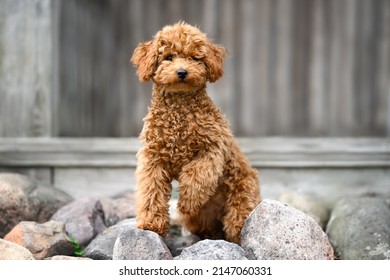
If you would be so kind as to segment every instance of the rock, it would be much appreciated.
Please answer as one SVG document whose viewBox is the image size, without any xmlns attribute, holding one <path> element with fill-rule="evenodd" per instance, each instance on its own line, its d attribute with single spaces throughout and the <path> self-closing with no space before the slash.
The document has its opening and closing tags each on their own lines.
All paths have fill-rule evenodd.
<svg viewBox="0 0 390 280">
<path fill-rule="evenodd" d="M 63 223 L 52 221 L 47 222 L 43 224 L 38 224 L 35 222 L 23 221 L 13 228 L 3 239 L 22 246 L 26 248 L 34 255 L 35 259 L 42 259 L 56 255 L 73 255 L 74 249 L 72 242 L 66 234 L 65 230 L 65 226 Z"/>
<path fill-rule="evenodd" d="M 97 260 L 113 260 L 113 250 L 115 242 L 121 232 L 126 231 L 130 229 L 135 229 L 136 225 L 136 221 L 134 217 L 130 219 L 127 219 L 122 221 L 117 224 L 106 229 L 95 237 L 89 244 L 85 249 L 83 256 L 86 257 Z"/>
<path fill-rule="evenodd" d="M 126 219 L 135 217 L 135 192 L 131 191 L 132 192 L 127 192 L 116 197 L 112 198 L 105 197 L 100 199 L 104 211 L 105 217 L 105 223 L 108 227 L 113 225 L 121 221 Z"/>
<path fill-rule="evenodd" d="M 182 253 L 177 257 L 175 257 L 175 260 L 248 260 L 245 256 L 245 251 L 241 247 L 236 244 L 232 243 L 222 240 L 210 240 L 206 239 L 198 242 L 191 246 L 183 249 Z"/>
<path fill-rule="evenodd" d="M 30 251 L 23 247 L 17 244 L 1 239 L 0 240 L 0 260 L 33 260 L 35 259 L 33 255 Z"/>
<path fill-rule="evenodd" d="M 33 218 L 33 220 L 39 223 L 43 223 L 49 220 L 56 211 L 61 207 L 69 203 L 74 200 L 72 197 L 60 190 L 53 187 L 40 186 L 33 189 L 29 192 L 29 200 L 30 212 Z"/>
<path fill-rule="evenodd" d="M 377 259 L 386 260 L 390 260 L 390 199 L 374 197 L 361 197 L 359 198 L 348 198 L 340 200 L 335 206 L 331 214 L 331 217 L 327 227 L 327 232 L 330 240 L 335 250 L 337 256 L 344 260 L 370 259 L 372 260 Z"/>
<path fill-rule="evenodd" d="M 113 253 L 113 260 L 169 260 L 173 258 L 168 248 L 165 244 L 162 238 L 157 234 L 151 231 L 144 230 L 138 229 L 130 229 L 120 233 L 115 243 Z"/>
<path fill-rule="evenodd" d="M 45 258 L 45 260 L 92 260 L 91 258 L 83 257 L 66 256 L 64 255 L 56 255 L 56 256 Z"/>
<path fill-rule="evenodd" d="M 277 201 L 266 199 L 265 198 L 249 216 L 245 222 L 241 234 L 241 246 L 246 252 L 247 259 L 289 260 L 334 259 L 333 249 L 326 235 L 316 221 L 299 210 Z"/>
<path fill-rule="evenodd" d="M 0 173 L 0 237 L 4 237 L 12 228 L 20 222 L 26 220 L 34 221 L 42 223 L 48 221 L 53 214 L 62 206 L 72 201 L 71 197 L 65 193 L 55 188 L 41 185 L 34 181 L 30 180 L 25 176 L 11 173 Z"/>
<path fill-rule="evenodd" d="M 317 199 L 308 195 L 300 194 L 298 192 L 289 191 L 282 193 L 278 200 L 291 206 L 299 210 L 313 218 L 324 230 L 329 219 L 330 212 L 328 208 L 322 203 Z"/>
<path fill-rule="evenodd" d="M 30 211 L 29 206 L 28 197 L 25 191 L 28 187 L 30 183 L 24 176 L 20 176 L 13 174 L 0 174 L 0 237 L 4 237 L 12 228 L 22 220 L 30 218 Z"/>
<path fill-rule="evenodd" d="M 165 239 L 165 242 L 174 257 L 180 255 L 184 248 L 186 248 L 200 241 L 200 239 L 197 235 L 190 234 L 190 235 L 174 237 Z"/>
<path fill-rule="evenodd" d="M 98 198 L 86 197 L 74 201 L 62 207 L 52 216 L 52 220 L 63 222 L 66 226 L 66 230 L 69 236 L 73 237 L 82 247 L 87 246 L 90 241 L 99 233 L 106 229 L 104 222 L 104 213 L 102 209 L 102 206 Z"/>
</svg>

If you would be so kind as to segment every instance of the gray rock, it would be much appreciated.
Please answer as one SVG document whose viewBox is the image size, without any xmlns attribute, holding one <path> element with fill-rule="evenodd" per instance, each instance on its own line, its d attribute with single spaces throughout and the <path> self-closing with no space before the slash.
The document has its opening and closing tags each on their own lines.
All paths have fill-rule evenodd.
<svg viewBox="0 0 390 280">
<path fill-rule="evenodd" d="M 53 187 L 40 185 L 36 182 L 28 179 L 26 176 L 12 173 L 0 173 L 0 237 L 4 237 L 12 228 L 20 222 L 26 220 L 35 221 L 41 223 L 48 221 L 53 214 L 62 206 L 72 201 L 71 197 L 65 193 Z"/>
<path fill-rule="evenodd" d="M 247 253 L 248 259 L 288 260 L 318 259 L 334 259 L 333 249 L 326 235 L 322 230 L 318 223 L 310 217 L 296 209 L 280 202 L 271 200 L 265 198 L 249 216 L 245 222 L 241 234 L 241 246 Z"/>
<path fill-rule="evenodd" d="M 130 218 L 135 217 L 135 192 L 131 191 L 132 192 L 127 192 L 113 198 L 104 197 L 100 199 L 104 211 L 105 217 L 105 222 L 106 226 L 110 226 L 114 225 L 120 221 Z"/>
<path fill-rule="evenodd" d="M 56 256 L 45 258 L 45 260 L 93 260 L 90 258 L 82 257 L 78 257 L 62 255 L 56 255 Z"/>
<path fill-rule="evenodd" d="M 106 229 L 104 222 L 104 213 L 102 209 L 102 206 L 98 198 L 86 197 L 74 201 L 62 207 L 52 216 L 52 220 L 63 222 L 66 226 L 66 230 L 69 236 L 73 237 L 80 245 L 84 247 L 99 233 Z"/>
<path fill-rule="evenodd" d="M 33 220 L 39 223 L 43 223 L 49 220 L 52 216 L 58 209 L 74 200 L 72 197 L 60 190 L 53 187 L 35 186 L 33 189 L 29 190 L 29 196 L 28 196 L 30 212 L 33 218 Z"/>
<path fill-rule="evenodd" d="M 175 257 L 175 260 L 248 260 L 245 256 L 245 251 L 241 247 L 236 244 L 232 243 L 222 240 L 210 240 L 206 239 L 198 242 L 191 246 L 183 249 L 182 253 L 179 256 Z"/>
<path fill-rule="evenodd" d="M 184 249 L 200 241 L 200 238 L 197 236 L 192 234 L 188 234 L 190 235 L 174 237 L 165 239 L 165 242 L 174 257 L 180 255 L 183 250 Z"/>
<path fill-rule="evenodd" d="M 157 234 L 153 232 L 139 229 L 130 229 L 120 233 L 115 243 L 113 253 L 113 260 L 168 260 L 173 258 L 168 248 L 165 244 L 162 238 Z"/>
<path fill-rule="evenodd" d="M 65 255 L 73 255 L 74 249 L 72 242 L 66 234 L 65 230 L 65 226 L 63 223 L 52 221 L 47 222 L 43 224 L 39 224 L 35 222 L 23 221 L 13 228 L 3 239 L 8 241 L 13 242 L 26 248 L 34 255 L 35 259 L 42 259 L 56 255 L 62 254 Z"/>
<path fill-rule="evenodd" d="M 18 176 L 14 174 L 0 174 L 0 237 L 4 237 L 13 227 L 21 221 L 30 218 L 30 212 L 28 198 L 25 191 L 30 184 L 28 180 L 23 176 Z"/>
<path fill-rule="evenodd" d="M 33 260 L 35 259 L 33 255 L 30 251 L 23 247 L 17 244 L 1 239 L 0 240 L 0 260 Z"/>
<path fill-rule="evenodd" d="M 375 197 L 363 197 L 361 198 L 347 198 L 339 201 L 335 206 L 331 214 L 330 220 L 328 224 L 327 231 L 328 235 L 337 255 L 342 259 L 348 260 L 365 259 L 382 259 L 390 260 L 390 199 L 379 198 Z"/>
<path fill-rule="evenodd" d="M 282 193 L 278 200 L 291 206 L 301 211 L 311 217 L 325 230 L 327 223 L 329 219 L 330 212 L 328 208 L 322 202 L 315 198 L 311 196 L 292 191 L 287 191 Z"/>
<path fill-rule="evenodd" d="M 121 232 L 131 229 L 135 229 L 136 225 L 135 217 L 131 219 L 127 219 L 122 221 L 117 224 L 106 229 L 95 237 L 89 244 L 85 249 L 83 256 L 86 257 L 97 260 L 113 260 L 113 250 L 115 242 Z"/>
</svg>

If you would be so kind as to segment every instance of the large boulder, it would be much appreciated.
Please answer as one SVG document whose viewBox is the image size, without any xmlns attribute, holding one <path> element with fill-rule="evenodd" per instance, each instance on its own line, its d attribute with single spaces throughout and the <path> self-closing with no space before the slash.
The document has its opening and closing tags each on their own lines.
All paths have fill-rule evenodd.
<svg viewBox="0 0 390 280">
<path fill-rule="evenodd" d="M 113 260 L 113 249 L 116 241 L 121 232 L 136 228 L 136 222 L 135 218 L 130 218 L 132 219 L 127 219 L 122 221 L 117 224 L 110 227 L 106 229 L 95 237 L 89 244 L 85 249 L 83 256 L 86 257 L 97 260 Z"/>
<path fill-rule="evenodd" d="M 163 238 L 154 232 L 145 230 L 137 229 L 128 229 L 128 230 L 121 232 L 116 241 L 114 246 L 113 255 L 113 260 L 169 260 L 173 258 L 168 248 L 164 242 Z"/>
<path fill-rule="evenodd" d="M 11 173 L 0 173 L 0 238 L 5 236 L 12 228 L 20 222 L 26 220 L 35 221 L 41 223 L 48 221 L 50 218 L 59 208 L 73 200 L 72 197 L 62 191 L 49 186 L 45 186 L 40 184 L 35 181 L 29 179 L 23 175 Z"/>
<path fill-rule="evenodd" d="M 210 240 L 206 240 L 200 241 L 189 247 L 183 249 L 182 253 L 179 256 L 175 257 L 175 260 L 247 260 L 245 252 L 241 247 L 236 244 L 232 243 L 222 240 Z"/>
<path fill-rule="evenodd" d="M 112 198 L 104 197 L 100 198 L 105 216 L 105 224 L 109 227 L 123 220 L 135 217 L 135 194 L 134 190 L 129 192 L 125 192 Z"/>
<path fill-rule="evenodd" d="M 56 255 L 56 256 L 45 258 L 45 260 L 61 260 L 59 261 L 69 260 L 73 261 L 74 260 L 92 260 L 91 258 L 81 257 L 70 256 L 62 255 Z"/>
<path fill-rule="evenodd" d="M 15 243 L 1 239 L 0 240 L 0 260 L 33 260 L 35 259 L 32 253 L 27 249 Z"/>
<path fill-rule="evenodd" d="M 331 217 L 327 227 L 327 231 L 328 235 L 337 255 L 344 260 L 373 259 L 390 259 L 390 199 L 374 197 L 361 197 L 359 198 L 346 198 L 339 201 L 335 206 L 331 214 Z"/>
<path fill-rule="evenodd" d="M 34 255 L 35 259 L 43 259 L 57 255 L 73 255 L 74 249 L 72 242 L 66 234 L 65 230 L 65 226 L 63 223 L 52 221 L 47 222 L 43 224 L 37 224 L 36 222 L 24 221 L 15 226 L 3 239 L 8 241 L 13 242 L 26 248 Z"/>
<path fill-rule="evenodd" d="M 90 197 L 86 197 L 74 201 L 62 207 L 53 215 L 51 219 L 57 221 L 64 223 L 66 226 L 66 230 L 69 236 L 73 237 L 80 245 L 84 247 L 88 245 L 91 240 L 99 233 L 106 229 L 104 221 L 104 214 L 101 202 L 98 198 Z"/>
<path fill-rule="evenodd" d="M 326 235 L 316 221 L 299 210 L 277 201 L 266 199 L 265 198 L 249 216 L 245 222 L 241 235 L 241 247 L 247 252 L 246 256 L 250 259 L 285 260 L 322 260 L 334 258 L 333 249 Z"/>
</svg>

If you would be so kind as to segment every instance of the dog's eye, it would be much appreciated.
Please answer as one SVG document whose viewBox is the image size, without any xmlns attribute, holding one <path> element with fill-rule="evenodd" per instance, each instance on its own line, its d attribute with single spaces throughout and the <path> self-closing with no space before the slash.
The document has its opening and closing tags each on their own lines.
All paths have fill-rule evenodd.
<svg viewBox="0 0 390 280">
<path fill-rule="evenodd" d="M 200 59 L 194 56 L 191 58 L 195 61 L 199 61 Z"/>
<path fill-rule="evenodd" d="M 173 56 L 171 55 L 167 55 L 169 56 L 165 57 L 165 60 L 170 61 L 171 61 L 173 60 Z"/>
</svg>

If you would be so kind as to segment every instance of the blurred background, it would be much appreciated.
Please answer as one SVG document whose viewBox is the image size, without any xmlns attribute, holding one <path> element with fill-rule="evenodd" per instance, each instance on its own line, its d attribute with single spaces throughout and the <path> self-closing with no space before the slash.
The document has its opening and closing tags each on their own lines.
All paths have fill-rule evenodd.
<svg viewBox="0 0 390 280">
<path fill-rule="evenodd" d="M 208 86 L 209 94 L 226 115 L 236 136 L 245 137 L 272 136 L 329 137 L 390 136 L 390 0 L 128 0 L 0 0 L 0 137 L 136 137 L 140 133 L 151 95 L 151 84 L 140 84 L 129 59 L 138 43 L 152 39 L 154 34 L 164 26 L 182 20 L 197 26 L 216 42 L 225 46 L 229 53 L 225 62 L 225 74 L 222 79 Z"/>
<path fill-rule="evenodd" d="M 218 82 L 208 85 L 208 93 L 225 114 L 242 149 L 254 168 L 260 171 L 262 197 L 283 201 L 301 209 L 315 202 L 313 209 L 331 210 L 340 201 L 361 197 L 379 199 L 374 203 L 352 203 L 365 211 L 374 205 L 383 205 L 390 191 L 390 0 L 0 0 L 0 196 L 11 197 L 7 187 L 1 192 L 3 172 L 27 175 L 34 189 L 36 183 L 62 190 L 76 199 L 86 197 L 127 198 L 124 208 L 134 206 L 136 156 L 142 143 L 137 139 L 151 98 L 152 83 L 140 83 L 129 60 L 138 43 L 151 39 L 163 26 L 183 20 L 197 26 L 216 42 L 226 47 L 228 51 L 224 66 L 225 74 Z M 368 225 L 361 219 L 361 228 L 352 230 L 354 237 L 346 236 L 355 251 L 355 243 L 372 234 L 364 230 L 362 234 L 354 235 L 362 228 L 372 229 L 373 217 Z M 365 241 L 362 251 L 377 256 L 377 239 L 369 252 Z M 350 225 L 341 224 L 343 230 Z"/>
</svg>

